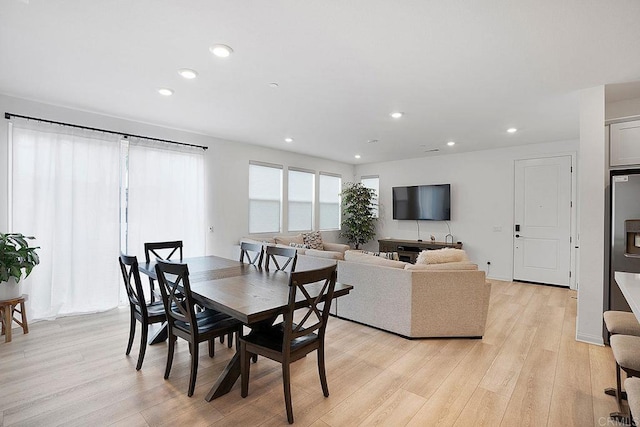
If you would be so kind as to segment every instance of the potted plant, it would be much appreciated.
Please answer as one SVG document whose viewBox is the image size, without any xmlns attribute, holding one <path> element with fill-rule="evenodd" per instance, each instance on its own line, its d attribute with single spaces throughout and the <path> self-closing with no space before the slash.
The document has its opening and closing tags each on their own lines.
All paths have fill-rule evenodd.
<svg viewBox="0 0 640 427">
<path fill-rule="evenodd" d="M 346 238 L 349 243 L 354 243 L 356 249 L 359 249 L 360 244 L 364 244 L 374 238 L 375 232 L 374 200 L 376 195 L 374 190 L 363 186 L 361 183 L 347 183 L 341 194 L 343 203 L 343 215 L 341 236 Z"/>
<path fill-rule="evenodd" d="M 27 241 L 35 238 L 26 236 L 19 233 L 0 233 L 0 300 L 10 299 L 19 297 L 21 294 L 19 283 L 23 276 L 26 278 L 31 272 L 34 266 L 39 263 L 39 258 L 35 250 L 40 247 L 30 247 Z"/>
</svg>

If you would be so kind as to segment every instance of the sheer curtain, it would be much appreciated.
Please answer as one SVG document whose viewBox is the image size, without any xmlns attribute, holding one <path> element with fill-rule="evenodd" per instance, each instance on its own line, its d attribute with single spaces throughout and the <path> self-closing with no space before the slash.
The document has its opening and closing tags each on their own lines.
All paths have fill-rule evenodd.
<svg viewBox="0 0 640 427">
<path fill-rule="evenodd" d="M 30 295 L 28 313 L 30 318 L 37 319 L 54 318 L 59 315 L 94 312 L 109 309 L 118 306 L 120 286 L 119 271 L 116 259 L 119 252 L 119 136 L 80 130 L 60 126 L 20 121 L 13 122 L 11 138 L 12 163 L 11 190 L 11 231 L 36 236 L 41 262 L 24 282 L 24 292 Z"/>
<path fill-rule="evenodd" d="M 144 260 L 144 242 L 157 241 L 182 240 L 184 244 L 184 257 L 205 255 L 204 159 L 203 150 L 199 148 L 184 147 L 140 139 L 132 138 L 129 144 L 128 157 L 128 197 L 127 208 L 128 235 L 126 251 Z"/>
</svg>

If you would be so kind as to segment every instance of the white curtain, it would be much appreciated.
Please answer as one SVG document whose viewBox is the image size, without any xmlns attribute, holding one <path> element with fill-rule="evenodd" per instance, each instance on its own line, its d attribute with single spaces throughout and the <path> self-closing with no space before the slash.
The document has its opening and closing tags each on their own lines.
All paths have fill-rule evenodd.
<svg viewBox="0 0 640 427">
<path fill-rule="evenodd" d="M 128 244 L 126 250 L 130 255 L 137 255 L 139 260 L 144 260 L 144 242 L 182 240 L 184 245 L 184 257 L 205 255 L 204 157 L 202 149 L 185 147 L 140 139 L 132 139 L 129 146 L 128 163 Z"/>
<path fill-rule="evenodd" d="M 12 151 L 11 202 L 11 231 L 36 236 L 41 261 L 24 283 L 24 292 L 29 295 L 27 312 L 31 319 L 54 318 L 59 315 L 94 312 L 110 309 L 118 305 L 121 282 L 117 260 L 119 252 L 119 136 L 80 130 L 67 127 L 28 122 L 17 120 L 13 125 L 11 144 Z"/>
</svg>

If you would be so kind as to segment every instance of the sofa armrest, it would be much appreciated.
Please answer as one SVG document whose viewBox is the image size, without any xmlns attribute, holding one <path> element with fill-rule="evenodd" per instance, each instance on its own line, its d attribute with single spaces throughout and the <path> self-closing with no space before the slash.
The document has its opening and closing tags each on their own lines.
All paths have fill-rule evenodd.
<svg viewBox="0 0 640 427">
<path fill-rule="evenodd" d="M 323 242 L 323 250 L 328 251 L 340 252 L 344 254 L 346 251 L 350 249 L 350 246 L 345 244 L 335 243 L 331 243 Z"/>
</svg>

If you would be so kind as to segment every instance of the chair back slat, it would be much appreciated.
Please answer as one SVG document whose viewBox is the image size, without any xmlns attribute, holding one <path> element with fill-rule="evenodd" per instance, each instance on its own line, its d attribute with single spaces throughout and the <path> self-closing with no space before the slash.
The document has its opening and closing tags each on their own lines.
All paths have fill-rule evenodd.
<svg viewBox="0 0 640 427">
<path fill-rule="evenodd" d="M 168 320 L 173 328 L 176 321 L 178 321 L 188 324 L 193 335 L 197 331 L 196 313 L 190 287 L 188 267 L 186 264 L 175 263 L 163 260 L 158 260 L 156 266 L 156 272 Z"/>
<path fill-rule="evenodd" d="M 240 256 L 240 262 L 243 263 L 245 258 L 247 259 L 248 263 L 257 267 L 261 267 L 264 255 L 264 249 L 261 244 L 257 244 L 246 242 L 242 242 L 240 247 L 241 251 Z"/>
<path fill-rule="evenodd" d="M 297 252 L 295 248 L 285 248 L 273 246 L 267 246 L 265 252 L 266 257 L 265 264 L 265 269 L 269 271 L 271 261 L 275 265 L 276 271 L 285 271 L 290 264 L 290 272 L 294 272 L 296 267 L 297 259 Z M 281 267 L 278 261 L 277 257 L 281 257 L 286 259 L 286 261 Z"/>
<path fill-rule="evenodd" d="M 315 332 L 323 339 L 336 282 L 336 265 L 319 269 L 291 273 L 289 284 L 289 293 L 288 308 L 285 314 L 285 328 L 283 348 L 290 348 L 292 341 L 297 338 Z M 299 294 L 303 295 L 303 307 L 296 309 L 297 299 Z M 302 318 L 294 324 L 294 315 L 296 311 L 303 312 Z"/>
<path fill-rule="evenodd" d="M 146 262 L 151 262 L 151 254 L 157 259 L 167 260 L 171 259 L 176 253 L 179 255 L 179 259 L 182 260 L 183 256 L 183 241 L 168 241 L 164 242 L 148 242 L 144 244 Z"/>
<path fill-rule="evenodd" d="M 141 282 L 137 260 L 136 256 L 129 256 L 122 253 L 119 258 L 119 262 L 124 284 L 130 304 L 144 316 L 147 316 L 147 308 L 144 293 Z"/>
</svg>

